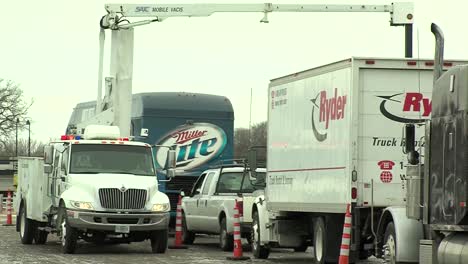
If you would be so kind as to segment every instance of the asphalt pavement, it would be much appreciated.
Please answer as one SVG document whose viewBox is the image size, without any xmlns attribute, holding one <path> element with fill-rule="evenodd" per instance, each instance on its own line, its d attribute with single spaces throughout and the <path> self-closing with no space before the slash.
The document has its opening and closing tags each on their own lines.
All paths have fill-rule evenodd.
<svg viewBox="0 0 468 264">
<path fill-rule="evenodd" d="M 0 225 L 0 263 L 50 263 L 55 264 L 76 263 L 80 264 L 89 263 L 109 263 L 113 264 L 128 263 L 159 263 L 163 264 L 194 263 L 240 263 L 232 261 L 226 260 L 226 257 L 232 256 L 232 252 L 223 252 L 218 248 L 218 236 L 213 236 L 201 235 L 196 237 L 195 244 L 186 249 L 168 249 L 165 254 L 152 254 L 149 241 L 128 244 L 110 245 L 95 245 L 90 243 L 80 242 L 76 253 L 71 255 L 62 254 L 60 243 L 56 236 L 52 234 L 45 245 L 24 245 L 20 243 L 19 235 L 16 231 L 14 226 L 6 226 Z M 244 256 L 248 256 L 252 258 L 244 262 L 253 263 L 289 263 L 293 264 L 306 263 L 313 263 L 313 255 L 311 246 L 305 253 L 296 253 L 288 249 L 273 249 L 268 260 L 263 260 L 254 259 L 245 240 L 244 240 Z M 383 263 L 379 260 L 372 260 L 359 263 Z M 5 223 L 6 216 L 0 214 L 0 223 Z M 173 237 L 170 237 L 169 245 L 173 245 Z"/>
</svg>

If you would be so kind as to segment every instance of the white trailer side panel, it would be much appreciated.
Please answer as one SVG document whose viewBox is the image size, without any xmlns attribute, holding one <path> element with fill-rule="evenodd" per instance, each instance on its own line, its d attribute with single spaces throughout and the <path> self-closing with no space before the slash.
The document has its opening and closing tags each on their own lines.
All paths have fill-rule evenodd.
<svg viewBox="0 0 468 264">
<path fill-rule="evenodd" d="M 266 194 L 268 205 L 276 210 L 340 212 L 345 211 L 345 204 L 350 202 L 350 175 L 349 171 L 350 155 L 351 94 L 351 70 L 349 62 L 310 77 L 296 79 L 282 84 L 271 84 L 269 92 L 268 141 L 268 170 Z"/>
<path fill-rule="evenodd" d="M 372 69 L 359 69 L 360 108 L 359 115 L 359 137 L 358 141 L 359 151 L 359 168 L 358 173 L 362 175 L 359 182 L 359 204 L 366 206 L 371 206 L 372 191 L 374 192 L 373 201 L 375 206 L 381 206 L 404 205 L 405 191 L 401 178 L 405 173 L 406 156 L 403 153 L 402 149 L 404 145 L 402 138 L 402 131 L 405 123 L 428 118 L 430 114 L 432 85 L 432 70 L 386 69 L 382 68 Z M 418 130 L 419 137 L 423 135 L 423 128 Z"/>
<path fill-rule="evenodd" d="M 18 160 L 18 188 L 22 197 L 26 200 L 27 218 L 39 221 L 47 221 L 44 217 L 44 213 L 49 211 L 51 205 L 51 200 L 47 193 L 48 187 L 47 178 L 43 171 L 44 162 L 42 158 L 38 158 L 20 157 Z"/>
<path fill-rule="evenodd" d="M 359 206 L 375 206 L 382 207 L 405 204 L 405 186 L 401 179 L 404 175 L 406 160 L 403 149 L 402 135 L 404 124 L 422 122 L 430 117 L 432 84 L 432 63 L 427 60 L 360 58 L 354 58 L 272 80 L 269 91 L 267 187 L 265 191 L 269 209 L 275 211 L 330 212 L 344 212 L 347 204 L 354 201 Z M 416 138 L 419 142 L 424 133 L 424 127 L 416 126 Z M 446 68 L 468 63 L 465 61 L 453 61 L 446 64 Z M 357 187 L 357 200 L 351 197 L 353 187 Z M 352 181 L 352 173 L 356 169 L 356 181 Z"/>
</svg>

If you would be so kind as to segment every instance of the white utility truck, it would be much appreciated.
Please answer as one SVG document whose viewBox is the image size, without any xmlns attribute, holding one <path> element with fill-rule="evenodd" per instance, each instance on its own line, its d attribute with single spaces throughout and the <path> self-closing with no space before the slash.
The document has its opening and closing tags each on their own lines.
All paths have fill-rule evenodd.
<svg viewBox="0 0 468 264">
<path fill-rule="evenodd" d="M 346 206 L 351 203 L 352 213 L 352 228 L 350 254 L 352 260 L 364 259 L 373 254 L 394 262 L 417 262 L 419 241 L 423 233 L 422 225 L 406 216 L 405 197 L 404 165 L 406 158 L 402 151 L 402 123 L 417 123 L 429 118 L 431 111 L 431 103 L 433 60 L 366 58 L 352 58 L 271 80 L 269 87 L 267 161 L 267 170 L 265 194 L 257 197 L 253 209 L 253 251 L 256 258 L 267 258 L 272 246 L 295 248 L 304 245 L 313 245 L 316 263 L 337 262 L 339 254 Z M 248 154 L 252 172 L 257 168 L 255 150 Z M 447 69 L 466 62 L 448 61 L 442 64 Z M 415 138 L 423 135 L 422 128 Z"/>
<path fill-rule="evenodd" d="M 153 253 L 164 253 L 167 247 L 169 215 L 170 207 L 168 197 L 158 190 L 158 185 L 151 146 L 144 143 L 128 141 L 128 138 L 121 138 L 119 129 L 115 126 L 105 126 L 91 125 L 86 128 L 84 136 L 63 135 L 60 141 L 52 142 L 45 147 L 44 158 L 36 157 L 20 157 L 18 169 L 18 186 L 15 201 L 15 209 L 18 213 L 17 222 L 17 229 L 23 244 L 45 244 L 49 232 L 56 233 L 61 238 L 63 253 L 74 253 L 79 238 L 88 242 L 101 243 L 108 239 L 118 243 L 138 242 L 150 239 Z M 175 152 L 168 150 L 168 163 L 175 168 Z M 168 175 L 174 175 L 172 169 L 168 169 Z"/>
</svg>

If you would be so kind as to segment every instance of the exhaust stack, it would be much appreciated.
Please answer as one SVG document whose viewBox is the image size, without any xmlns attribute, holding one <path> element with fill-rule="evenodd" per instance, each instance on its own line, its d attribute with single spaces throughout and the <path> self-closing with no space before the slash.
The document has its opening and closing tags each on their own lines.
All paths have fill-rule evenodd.
<svg viewBox="0 0 468 264">
<path fill-rule="evenodd" d="M 444 38 L 442 30 L 435 23 L 431 23 L 431 31 L 434 35 L 436 40 L 435 54 L 434 65 L 434 84 L 439 79 L 443 72 L 443 62 L 444 42 Z"/>
</svg>

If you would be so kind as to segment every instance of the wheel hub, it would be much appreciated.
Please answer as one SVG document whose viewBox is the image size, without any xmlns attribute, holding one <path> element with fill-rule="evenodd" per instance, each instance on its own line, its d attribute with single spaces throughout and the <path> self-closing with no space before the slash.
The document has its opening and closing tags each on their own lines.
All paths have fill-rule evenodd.
<svg viewBox="0 0 468 264">
<path fill-rule="evenodd" d="M 318 228 L 316 234 L 314 246 L 315 246 L 315 257 L 318 261 L 322 260 L 323 256 L 323 247 L 324 249 L 322 242 L 323 244 L 323 230 L 320 228 Z"/>
<path fill-rule="evenodd" d="M 25 228 L 26 216 L 24 212 L 23 210 L 21 218 L 20 229 L 21 237 L 24 237 L 25 232 Z"/>
<path fill-rule="evenodd" d="M 61 228 L 61 241 L 63 246 L 65 246 L 66 236 L 66 228 L 65 221 L 62 221 Z"/>
</svg>

